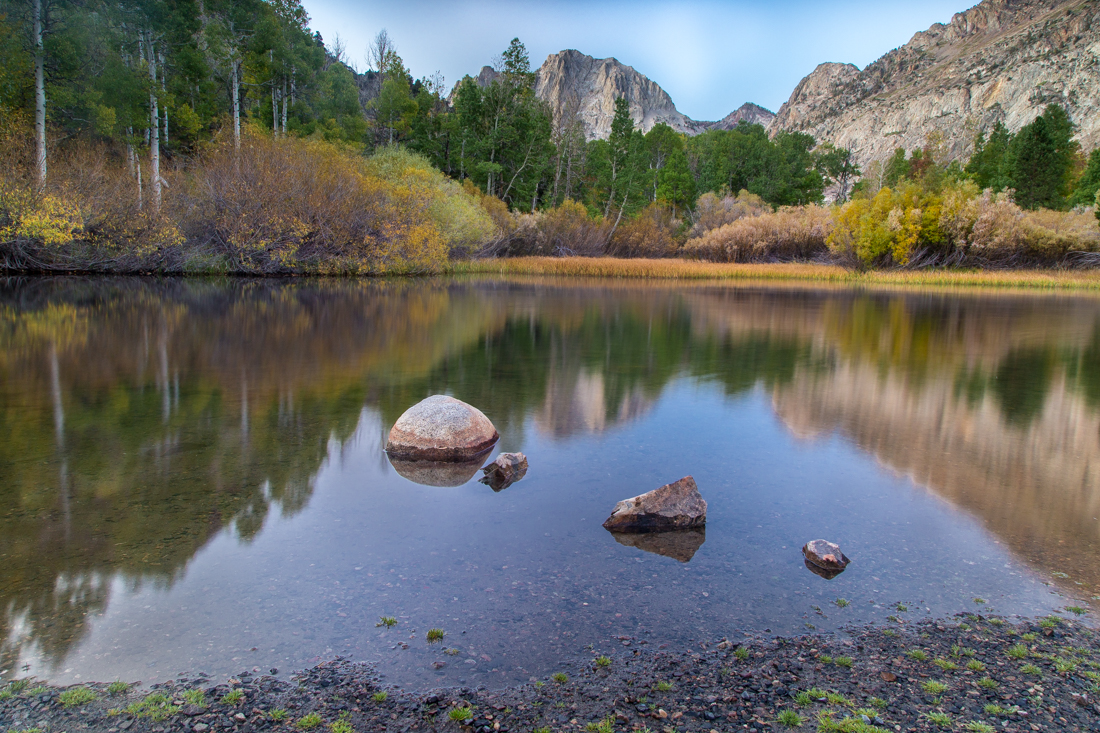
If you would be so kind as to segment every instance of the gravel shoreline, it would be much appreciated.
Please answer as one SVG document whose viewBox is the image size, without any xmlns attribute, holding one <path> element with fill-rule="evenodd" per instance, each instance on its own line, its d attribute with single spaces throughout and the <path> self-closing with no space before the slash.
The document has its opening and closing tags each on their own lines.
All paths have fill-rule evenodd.
<svg viewBox="0 0 1100 733">
<path fill-rule="evenodd" d="M 506 690 L 453 688 L 414 693 L 385 687 L 375 669 L 337 658 L 283 680 L 252 671 L 217 685 L 205 677 L 183 677 L 144 689 L 99 683 L 63 688 L 18 682 L 0 689 L 0 732 L 225 733 L 328 731 L 332 733 L 436 731 L 488 733 L 658 731 L 817 730 L 868 733 L 876 731 L 1100 731 L 1100 636 L 1094 628 L 1077 621 L 1050 618 L 1014 623 L 999 618 L 968 615 L 956 619 L 853 629 L 842 635 L 812 635 L 789 638 L 753 636 L 703 643 L 692 649 L 656 648 L 626 636 L 614 640 L 615 651 L 566 662 L 555 676 Z"/>
</svg>

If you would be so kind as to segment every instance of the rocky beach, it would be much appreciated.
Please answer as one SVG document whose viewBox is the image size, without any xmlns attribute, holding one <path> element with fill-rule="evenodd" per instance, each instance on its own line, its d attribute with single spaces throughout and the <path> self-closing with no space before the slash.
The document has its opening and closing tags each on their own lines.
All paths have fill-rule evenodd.
<svg viewBox="0 0 1100 733">
<path fill-rule="evenodd" d="M 504 690 L 466 687 L 413 691 L 392 688 L 370 667 L 340 657 L 289 676 L 256 668 L 224 681 L 193 673 L 147 688 L 136 682 L 57 688 L 20 680 L 0 692 L 0 730 L 24 733 L 62 731 L 178 733 L 327 730 L 337 733 L 356 731 L 464 731 L 512 733 L 536 731 L 672 731 L 809 730 L 854 732 L 955 730 L 974 731 L 1100 731 L 1100 650 L 1096 628 L 1080 621 L 1051 617 L 1020 622 L 969 614 L 946 620 L 852 628 L 841 634 L 774 637 L 747 634 L 681 648 L 630 637 L 609 639 L 603 648 L 588 648 L 549 677 Z"/>
</svg>

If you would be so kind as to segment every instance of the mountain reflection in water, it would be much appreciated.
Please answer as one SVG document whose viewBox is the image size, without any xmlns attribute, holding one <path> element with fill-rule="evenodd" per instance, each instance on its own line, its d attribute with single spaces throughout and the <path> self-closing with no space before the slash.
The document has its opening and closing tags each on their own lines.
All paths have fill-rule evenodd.
<svg viewBox="0 0 1100 733">
<path fill-rule="evenodd" d="M 380 436 L 408 406 L 430 394 L 446 392 L 475 405 L 495 422 L 507 451 L 538 443 L 581 445 L 619 427 L 661 420 L 654 407 L 678 379 L 732 397 L 764 389 L 776 416 L 806 446 L 840 436 L 881 464 L 974 516 L 1021 560 L 1042 571 L 1067 574 L 1066 591 L 1097 593 L 1100 578 L 1100 300 L 991 294 L 901 293 L 508 280 L 232 281 L 54 279 L 5 281 L 0 289 L 0 477 L 0 669 L 11 678 L 28 659 L 61 666 L 110 606 L 113 594 L 172 588 L 186 576 L 189 562 L 216 537 L 230 533 L 238 543 L 255 542 L 275 516 L 291 522 L 312 501 L 320 471 L 362 449 L 352 438 L 377 414 L 377 471 L 388 470 Z M 713 537 L 636 548 L 693 565 L 714 545 Z M 655 488 L 668 477 L 620 476 L 622 497 Z M 531 473 L 510 495 L 549 469 L 532 456 Z M 428 477 L 439 487 L 466 483 L 448 474 Z M 596 456 L 580 472 L 607 475 Z"/>
</svg>

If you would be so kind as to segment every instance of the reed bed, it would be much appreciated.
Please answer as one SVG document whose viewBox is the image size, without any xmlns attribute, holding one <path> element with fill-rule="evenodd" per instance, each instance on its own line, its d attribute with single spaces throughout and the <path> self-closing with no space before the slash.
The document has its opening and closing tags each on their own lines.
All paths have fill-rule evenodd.
<svg viewBox="0 0 1100 733">
<path fill-rule="evenodd" d="M 800 281 L 854 285 L 981 287 L 1044 289 L 1100 290 L 1100 270 L 975 270 L 943 269 L 858 271 L 836 265 L 809 263 L 718 263 L 679 259 L 633 259 L 573 257 L 520 257 L 505 259 L 488 259 L 451 262 L 448 271 L 453 274 L 484 274 L 684 280 Z"/>
</svg>

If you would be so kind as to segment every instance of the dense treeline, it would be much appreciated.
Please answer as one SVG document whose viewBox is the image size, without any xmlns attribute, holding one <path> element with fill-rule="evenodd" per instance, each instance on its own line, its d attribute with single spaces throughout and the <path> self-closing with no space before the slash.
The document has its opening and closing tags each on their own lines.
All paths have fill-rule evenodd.
<svg viewBox="0 0 1100 733">
<path fill-rule="evenodd" d="M 864 264 L 912 264 L 923 260 L 903 253 L 937 249 L 945 240 L 923 227 L 909 247 L 896 244 L 904 217 L 936 218 L 928 198 L 967 182 L 1022 210 L 1092 207 L 1100 185 L 1100 153 L 1086 160 L 1073 140 L 1073 122 L 1056 106 L 1014 135 L 1001 126 L 978 138 L 967 166 L 943 165 L 941 140 L 860 171 L 849 152 L 800 133 L 768 134 L 756 124 L 687 137 L 660 123 L 646 133 L 636 127 L 625 99 L 617 100 L 609 139 L 589 141 L 575 107 L 554 114 L 534 93 L 535 78 L 526 48 L 515 38 L 487 78 L 464 78 L 449 95 L 439 73 L 415 80 L 384 30 L 367 49 L 370 70 L 360 75 L 350 66 L 340 40 L 326 46 L 297 0 L 0 0 L 0 149 L 6 173 L 0 183 L 0 265 L 10 269 L 100 269 L 260 272 L 300 271 L 361 272 L 435 270 L 454 255 L 597 254 L 668 256 L 683 252 L 734 259 L 834 256 L 841 250 Z M 817 212 L 827 195 L 846 210 L 885 208 L 885 230 L 853 238 L 864 244 L 829 249 L 824 245 L 842 220 L 839 210 Z M 736 245 L 717 245 L 717 230 L 742 219 Z M 782 220 L 783 236 L 767 228 Z"/>
</svg>

